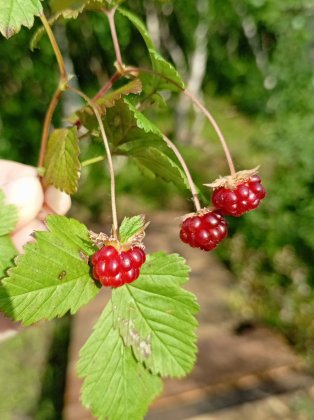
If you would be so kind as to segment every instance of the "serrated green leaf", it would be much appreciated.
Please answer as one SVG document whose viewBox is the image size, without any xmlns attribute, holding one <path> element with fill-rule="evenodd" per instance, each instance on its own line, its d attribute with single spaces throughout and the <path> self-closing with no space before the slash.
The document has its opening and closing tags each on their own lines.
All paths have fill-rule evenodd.
<svg viewBox="0 0 314 420">
<path fill-rule="evenodd" d="M 22 25 L 28 27 L 26 28 L 31 28 L 34 23 L 34 16 L 38 16 L 42 13 L 42 9 L 41 0 L 0 0 L 0 32 L 4 37 L 9 38 L 20 31 Z"/>
<path fill-rule="evenodd" d="M 13 260 L 16 255 L 17 255 L 17 251 L 12 242 L 9 236 L 5 235 L 4 236 L 0 236 L 0 278 L 4 277 L 8 269 L 13 266 Z"/>
<path fill-rule="evenodd" d="M 18 220 L 18 213 L 17 208 L 13 205 L 5 205 L 4 202 L 4 194 L 2 190 L 0 188 L 0 236 L 5 235 L 13 231 L 15 227 Z"/>
<path fill-rule="evenodd" d="M 95 102 L 101 115 L 105 115 L 108 108 L 112 108 L 116 103 L 119 100 L 124 96 L 131 94 L 139 94 L 142 90 L 142 85 L 140 79 L 135 79 L 123 86 L 113 91 L 106 94 Z M 77 117 L 83 125 L 91 131 L 98 127 L 97 120 L 93 111 L 89 106 L 85 106 L 76 112 Z"/>
<path fill-rule="evenodd" d="M 147 147 L 147 146 L 140 149 L 137 147 L 133 150 L 129 148 L 129 154 L 135 161 L 139 167 L 145 167 L 147 175 L 149 172 L 151 178 L 159 177 L 167 182 L 172 182 L 179 187 L 183 185 L 187 188 L 189 188 L 184 172 L 181 169 L 170 157 L 160 150 L 154 147 Z"/>
<path fill-rule="evenodd" d="M 79 141 L 76 127 L 71 128 L 55 129 L 50 136 L 44 162 L 45 170 L 45 175 L 44 177 L 47 183 L 53 185 L 57 188 L 69 194 L 73 194 L 77 191 L 79 178 L 79 172 L 81 167 L 80 162 L 78 157 L 80 152 L 79 147 Z"/>
<path fill-rule="evenodd" d="M 140 112 L 127 100 L 123 99 L 118 101 L 114 107 L 109 109 L 104 119 L 105 129 L 109 140 L 113 145 L 113 150 L 116 155 L 120 154 L 130 156 L 135 162 L 140 169 L 145 171 L 145 175 L 153 179 L 157 176 L 168 182 L 173 182 L 179 187 L 189 187 L 185 174 L 178 164 L 173 153 L 164 142 L 162 134 L 159 129 Z"/>
<path fill-rule="evenodd" d="M 137 29 L 140 33 L 147 47 L 155 74 L 145 74 L 145 78 L 142 80 L 146 80 L 145 87 L 146 93 L 151 96 L 158 90 L 168 90 L 177 92 L 184 89 L 185 85 L 181 77 L 175 68 L 156 51 L 154 44 L 149 34 L 147 29 L 143 23 L 139 18 L 129 11 L 121 8 L 118 8 L 119 12 L 131 22 Z"/>
<path fill-rule="evenodd" d="M 36 242 L 27 244 L 25 248 L 25 254 L 17 258 L 17 266 L 9 270 L 9 277 L 5 278 L 0 289 L 0 310 L 16 321 L 22 321 L 26 326 L 42 319 L 51 319 L 55 317 L 62 316 L 68 311 L 75 313 L 80 307 L 84 305 L 97 295 L 99 288 L 90 276 L 90 269 L 87 258 L 96 250 L 89 240 L 88 232 L 86 226 L 73 219 L 55 215 L 47 217 L 47 232 L 36 232 Z"/>
<path fill-rule="evenodd" d="M 159 252 L 147 256 L 146 263 L 142 266 L 141 271 L 141 279 L 144 281 L 148 281 L 151 285 L 154 281 L 156 285 L 161 285 L 165 286 L 170 284 L 172 286 L 179 286 L 184 284 L 188 281 L 190 269 L 186 263 L 183 257 L 177 254 L 173 254 L 167 255 L 163 252 Z"/>
<path fill-rule="evenodd" d="M 114 325 L 120 332 L 126 345 L 132 347 L 135 357 L 147 367 L 151 372 L 162 376 L 183 377 L 193 368 L 196 356 L 196 335 L 195 330 L 197 325 L 195 314 L 199 309 L 194 295 L 183 289 L 175 283 L 171 283 L 171 277 L 175 272 L 170 271 L 171 263 L 169 264 L 168 257 L 164 255 L 156 260 L 151 260 L 147 263 L 146 276 L 140 275 L 139 279 L 133 283 L 114 290 L 112 297 L 114 317 Z M 158 284 L 158 278 L 154 278 L 155 272 L 159 270 L 160 265 L 168 266 L 169 281 Z"/>
<path fill-rule="evenodd" d="M 131 239 L 131 238 L 142 230 L 144 229 L 145 223 L 145 218 L 143 215 L 139 215 L 130 218 L 126 217 L 123 220 L 119 228 L 119 236 L 121 243 L 124 243 Z"/>
<path fill-rule="evenodd" d="M 142 419 L 146 412 L 149 404 L 162 391 L 162 383 L 160 379 L 147 371 L 142 364 L 135 360 L 130 348 L 125 347 L 117 330 L 113 329 L 113 319 L 111 303 L 110 301 L 98 321 L 92 334 L 81 350 L 78 366 L 79 376 L 84 377 L 84 383 L 82 389 L 82 400 L 84 405 L 92 410 L 92 413 L 100 419 L 119 420 L 131 420 Z"/>
</svg>

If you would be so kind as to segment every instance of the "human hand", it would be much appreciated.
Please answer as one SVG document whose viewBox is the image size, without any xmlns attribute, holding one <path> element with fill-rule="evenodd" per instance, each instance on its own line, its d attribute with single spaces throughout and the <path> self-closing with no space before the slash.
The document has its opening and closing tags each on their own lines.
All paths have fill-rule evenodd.
<svg viewBox="0 0 314 420">
<path fill-rule="evenodd" d="M 70 209 L 71 203 L 70 196 L 62 192 L 51 186 L 44 190 L 39 180 L 36 168 L 34 167 L 11 161 L 0 159 L 0 188 L 4 193 L 6 203 L 15 205 L 18 210 L 18 221 L 15 229 L 11 236 L 13 242 L 19 253 L 23 253 L 23 245 L 33 239 L 32 232 L 36 230 L 46 230 L 44 220 L 48 214 L 58 214 L 63 215 Z"/>
</svg>

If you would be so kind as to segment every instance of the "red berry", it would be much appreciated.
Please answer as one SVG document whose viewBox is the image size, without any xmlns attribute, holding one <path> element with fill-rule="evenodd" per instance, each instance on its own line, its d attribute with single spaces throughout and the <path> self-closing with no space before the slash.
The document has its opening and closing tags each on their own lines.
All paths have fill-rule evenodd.
<svg viewBox="0 0 314 420">
<path fill-rule="evenodd" d="M 119 287 L 126 283 L 130 283 L 134 281 L 139 277 L 140 269 L 146 258 L 145 252 L 139 247 L 135 247 L 127 251 L 118 252 L 117 249 L 112 246 L 105 246 L 93 254 L 91 260 L 93 277 L 106 287 Z"/>
<path fill-rule="evenodd" d="M 266 192 L 263 186 L 262 187 L 260 176 L 254 175 L 248 179 L 248 180 L 237 185 L 237 187 L 233 190 L 227 188 L 221 187 L 213 191 L 212 202 L 216 209 L 218 209 L 225 215 L 230 215 L 238 217 L 245 213 L 258 207 L 261 200 L 266 196 Z"/>
<path fill-rule="evenodd" d="M 215 248 L 227 235 L 227 223 L 221 214 L 215 211 L 211 211 L 204 214 L 193 216 L 184 220 L 181 226 L 180 237 L 183 242 L 188 244 L 192 247 L 197 247 L 205 251 L 209 251 Z"/>
</svg>

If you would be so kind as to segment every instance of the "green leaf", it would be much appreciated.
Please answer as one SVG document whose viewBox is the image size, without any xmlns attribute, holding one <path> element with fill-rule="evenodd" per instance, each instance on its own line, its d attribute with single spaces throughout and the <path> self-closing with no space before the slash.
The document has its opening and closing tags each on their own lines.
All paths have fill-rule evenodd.
<svg viewBox="0 0 314 420">
<path fill-rule="evenodd" d="M 117 102 L 113 108 L 108 109 L 106 116 L 104 118 L 104 124 L 109 141 L 113 144 L 113 150 L 115 154 L 127 155 L 133 158 L 138 167 L 144 171 L 145 175 L 153 179 L 157 176 L 168 182 L 173 182 L 179 187 L 189 187 L 185 174 L 177 163 L 177 159 L 173 153 L 164 142 L 162 134 L 159 129 L 140 112 L 127 100 L 124 99 Z"/>
<path fill-rule="evenodd" d="M 91 409 L 93 414 L 100 419 L 121 420 L 132 419 L 142 419 L 146 412 L 150 403 L 162 390 L 162 384 L 161 379 L 153 375 L 145 369 L 143 365 L 135 360 L 131 350 L 125 346 L 117 330 L 113 329 L 113 319 L 111 302 L 109 302 L 98 321 L 92 334 L 81 350 L 78 366 L 79 377 L 85 377 L 82 389 L 82 402 L 86 407 Z"/>
<path fill-rule="evenodd" d="M 50 7 L 53 13 L 57 15 L 58 17 L 62 15 L 66 19 L 76 19 L 83 11 L 88 10 L 98 10 L 109 3 L 105 0 L 50 0 Z"/>
<path fill-rule="evenodd" d="M 2 190 L 0 190 L 0 236 L 5 235 L 13 231 L 15 227 L 18 220 L 18 213 L 17 208 L 13 205 L 5 205 L 4 202 L 4 194 Z"/>
<path fill-rule="evenodd" d="M 4 277 L 8 269 L 13 266 L 13 260 L 16 255 L 17 255 L 17 251 L 12 242 L 9 236 L 5 235 L 4 236 L 0 236 L 0 278 Z"/>
<path fill-rule="evenodd" d="M 162 252 L 158 252 L 160 253 L 155 253 L 148 256 L 146 262 L 141 269 L 141 279 L 146 282 L 147 281 L 151 285 L 154 281 L 156 285 L 161 285 L 166 286 L 170 284 L 172 286 L 179 286 L 184 284 L 188 281 L 190 268 L 185 262 L 184 258 L 177 254 L 173 254 L 167 255 Z"/>
<path fill-rule="evenodd" d="M 80 162 L 78 158 L 80 151 L 78 146 L 79 142 L 76 126 L 72 128 L 67 128 L 57 129 L 53 131 L 49 139 L 47 150 L 44 163 L 45 169 L 45 179 L 48 184 L 52 184 L 57 188 L 69 194 L 73 194 L 77 191 L 79 178 Z"/>
<path fill-rule="evenodd" d="M 171 277 L 177 275 L 172 260 L 168 261 L 168 256 L 164 255 L 152 260 L 148 260 L 146 267 L 146 274 L 133 283 L 114 290 L 112 297 L 115 327 L 119 329 L 125 344 L 132 347 L 135 357 L 147 367 L 151 372 L 162 376 L 183 377 L 193 368 L 196 356 L 196 336 L 195 331 L 197 324 L 194 314 L 198 311 L 198 306 L 194 295 L 178 286 L 175 280 L 172 284 Z M 167 267 L 163 272 L 169 273 L 164 275 L 164 281 L 160 283 L 160 266 Z M 181 262 L 180 274 L 184 269 L 185 264 Z"/>
<path fill-rule="evenodd" d="M 42 12 L 42 6 L 40 0 L 0 0 L 0 32 L 4 37 L 9 38 L 20 31 L 22 25 L 30 28 L 34 25 L 34 16 L 39 16 Z"/>
<path fill-rule="evenodd" d="M 90 276 L 90 269 L 87 258 L 96 251 L 89 239 L 87 228 L 76 220 L 67 218 L 63 216 L 48 216 L 47 221 L 48 232 L 36 232 L 36 242 L 27 244 L 25 248 L 25 254 L 17 258 L 17 266 L 9 270 L 9 277 L 5 278 L 0 289 L 0 310 L 14 320 L 19 320 L 28 325 L 43 319 L 51 319 L 55 317 L 62 316 L 68 311 L 75 313 L 80 307 L 84 305 L 97 295 L 99 288 Z"/>
<path fill-rule="evenodd" d="M 119 12 L 131 22 L 137 29 L 140 33 L 147 47 L 155 74 L 145 74 L 145 78 L 142 80 L 146 80 L 145 88 L 147 94 L 151 95 L 158 90 L 168 90 L 177 92 L 184 89 L 185 85 L 181 77 L 175 68 L 160 55 L 156 50 L 153 42 L 145 26 L 137 16 L 127 10 L 119 8 Z M 150 88 L 146 88 L 147 85 Z"/>
<path fill-rule="evenodd" d="M 144 230 L 145 224 L 145 216 L 141 215 L 140 215 L 129 218 L 127 217 L 126 216 L 123 220 L 119 228 L 119 236 L 121 243 L 125 243 L 140 232 Z"/>
<path fill-rule="evenodd" d="M 101 115 L 105 115 L 108 108 L 112 108 L 116 103 L 119 100 L 124 96 L 131 94 L 139 94 L 142 90 L 142 85 L 140 79 L 135 79 L 123 86 L 111 92 L 106 94 L 100 98 L 95 102 Z M 81 123 L 90 130 L 93 130 L 98 127 L 97 120 L 93 111 L 89 106 L 85 106 L 77 111 L 76 114 Z"/>
</svg>

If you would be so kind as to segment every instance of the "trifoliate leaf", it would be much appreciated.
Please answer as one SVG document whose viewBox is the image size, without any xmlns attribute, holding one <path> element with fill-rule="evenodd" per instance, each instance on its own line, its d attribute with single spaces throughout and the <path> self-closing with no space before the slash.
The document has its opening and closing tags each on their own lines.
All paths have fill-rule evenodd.
<svg viewBox="0 0 314 420">
<path fill-rule="evenodd" d="M 81 350 L 78 368 L 79 376 L 84 377 L 84 383 L 82 389 L 82 402 L 86 407 L 91 409 L 92 413 L 100 419 L 119 420 L 134 419 L 143 419 L 149 404 L 162 391 L 162 383 L 160 378 L 154 376 L 135 360 L 130 348 L 125 347 L 118 331 L 113 328 L 112 302 L 109 302 L 98 321 L 92 334 Z"/>
<path fill-rule="evenodd" d="M 18 219 L 18 213 L 17 208 L 13 205 L 5 205 L 4 202 L 4 194 L 2 190 L 0 190 L 0 236 L 5 235 L 9 233 L 14 230 L 15 227 Z"/>
<path fill-rule="evenodd" d="M 112 108 L 119 99 L 130 94 L 139 94 L 142 89 L 142 85 L 140 79 L 135 79 L 123 86 L 113 91 L 106 94 L 100 98 L 95 101 L 95 105 L 96 105 L 101 115 L 105 115 L 108 108 Z M 89 106 L 85 106 L 76 112 L 77 119 L 79 119 L 82 125 L 91 130 L 92 130 L 98 127 L 97 120 L 93 111 Z"/>
<path fill-rule="evenodd" d="M 119 8 L 119 12 L 129 20 L 137 29 L 140 33 L 147 47 L 155 74 L 145 74 L 145 89 L 150 95 L 159 90 L 165 90 L 165 89 L 177 92 L 184 89 L 185 85 L 181 77 L 175 68 L 156 51 L 154 44 L 145 26 L 138 17 L 131 13 L 130 11 Z"/>
<path fill-rule="evenodd" d="M 22 321 L 26 326 L 42 319 L 51 319 L 55 317 L 62 316 L 68 311 L 75 313 L 80 307 L 84 305 L 97 295 L 99 288 L 90 276 L 90 269 L 87 258 L 96 251 L 89 239 L 87 227 L 75 220 L 55 215 L 47 217 L 47 232 L 36 232 L 36 242 L 27 244 L 25 248 L 25 254 L 18 257 L 16 262 L 17 266 L 9 270 L 9 277 L 4 279 L 0 288 L 0 310 L 14 320 Z"/>
<path fill-rule="evenodd" d="M 8 269 L 13 266 L 13 260 L 16 255 L 17 255 L 17 251 L 12 242 L 9 236 L 5 235 L 4 236 L 0 236 L 0 278 L 4 277 Z"/>
<path fill-rule="evenodd" d="M 132 347 L 135 357 L 145 365 L 151 372 L 162 376 L 183 377 L 193 368 L 196 356 L 196 337 L 195 330 L 197 325 L 195 314 L 199 309 L 194 295 L 178 286 L 176 282 L 171 283 L 171 277 L 176 275 L 172 262 L 167 255 L 147 262 L 146 273 L 144 277 L 140 275 L 139 279 L 133 283 L 114 290 L 112 298 L 114 317 L 114 324 L 122 336 L 125 344 Z M 155 279 L 155 272 L 160 269 L 160 265 L 167 267 L 168 279 L 158 284 L 159 276 Z M 182 266 L 186 265 L 181 261 Z M 179 271 L 184 270 L 183 266 Z"/>
<path fill-rule="evenodd" d="M 40 0 L 0 0 L 0 32 L 4 37 L 9 38 L 20 31 L 22 25 L 30 28 L 34 25 L 34 16 L 39 16 L 42 12 L 42 6 Z"/>
<path fill-rule="evenodd" d="M 77 191 L 79 178 L 80 162 L 78 158 L 80 151 L 78 146 L 79 142 L 76 126 L 72 128 L 67 128 L 57 129 L 53 131 L 49 139 L 47 150 L 44 163 L 45 169 L 45 179 L 48 184 L 52 184 L 57 188 L 69 194 L 73 194 Z"/>
<path fill-rule="evenodd" d="M 130 218 L 126 217 L 123 220 L 119 228 L 119 238 L 121 243 L 125 243 L 131 239 L 136 235 L 138 235 L 144 231 L 146 223 L 145 222 L 145 218 L 143 215 L 139 215 Z"/>
</svg>

